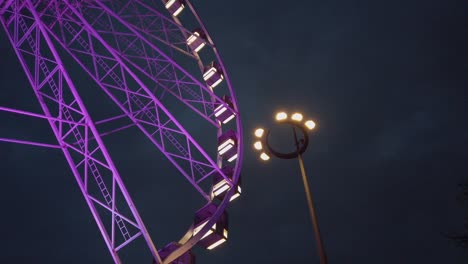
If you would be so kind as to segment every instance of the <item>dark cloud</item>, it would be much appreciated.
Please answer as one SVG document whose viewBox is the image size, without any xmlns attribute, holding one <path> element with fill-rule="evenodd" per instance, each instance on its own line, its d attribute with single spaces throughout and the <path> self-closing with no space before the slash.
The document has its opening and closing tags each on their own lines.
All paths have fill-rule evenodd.
<svg viewBox="0 0 468 264">
<path fill-rule="evenodd" d="M 466 180 L 467 138 L 466 108 L 467 64 L 466 10 L 461 1 L 262 1 L 194 1 L 220 52 L 227 67 L 239 100 L 245 134 L 245 151 L 243 173 L 244 196 L 230 207 L 230 241 L 212 253 L 197 249 L 199 263 L 309 263 L 317 258 L 297 161 L 274 161 L 267 164 L 259 162 L 251 148 L 253 128 L 270 122 L 273 112 L 281 108 L 299 110 L 313 117 L 318 124 L 305 159 L 330 263 L 465 263 L 468 256 L 466 252 L 451 245 L 442 234 L 463 228 L 463 215 L 455 200 L 457 183 Z M 0 263 L 111 263 L 110 256 L 61 153 L 3 143 L 0 147 L 3 212 L 1 220 L 3 239 Z M 169 239 L 181 236 L 197 205 L 189 199 L 192 191 L 183 179 L 173 177 L 176 173 L 156 150 L 132 130 L 123 134 L 124 139 L 109 137 L 106 142 L 143 217 L 160 246 Z M 4 33 L 0 37 L 1 48 L 0 81 L 3 92 L 0 104 L 39 112 L 33 95 Z M 54 142 L 49 131 L 27 122 L 18 122 L 1 114 L 0 137 L 15 135 L 36 140 Z M 183 114 L 184 122 L 191 119 Z M 80 79 L 80 86 L 88 84 Z M 204 132 L 194 127 L 196 133 Z"/>
</svg>

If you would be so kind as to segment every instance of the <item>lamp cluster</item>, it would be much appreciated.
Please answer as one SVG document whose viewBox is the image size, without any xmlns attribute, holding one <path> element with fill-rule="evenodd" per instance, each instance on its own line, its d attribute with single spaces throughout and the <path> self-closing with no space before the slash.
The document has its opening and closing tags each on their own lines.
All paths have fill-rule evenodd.
<svg viewBox="0 0 468 264">
<path fill-rule="evenodd" d="M 255 137 L 258 139 L 254 144 L 254 148 L 260 152 L 260 158 L 265 161 L 269 160 L 270 158 L 270 157 L 264 150 L 263 152 L 264 143 L 262 142 L 265 142 L 264 139 L 265 130 L 262 128 L 257 128 L 254 133 Z"/>
<path fill-rule="evenodd" d="M 281 122 L 288 121 L 288 114 L 285 112 L 278 112 L 275 116 L 276 121 Z M 294 122 L 299 123 L 303 120 L 303 115 L 300 113 L 296 113 L 293 113 L 290 118 L 290 121 Z M 303 124 L 308 130 L 312 130 L 314 129 L 316 125 L 314 121 L 312 120 L 308 120 L 303 123 Z"/>
<path fill-rule="evenodd" d="M 303 116 L 301 113 L 295 112 L 288 119 L 288 114 L 282 111 L 275 114 L 275 120 L 280 123 L 287 122 L 293 122 L 297 124 L 301 124 L 302 125 L 309 130 L 313 130 L 317 124 L 312 120 L 308 120 L 303 123 Z M 265 130 L 262 128 L 258 128 L 254 131 L 254 135 L 256 139 L 253 145 L 255 150 L 259 151 L 260 155 L 259 156 L 261 160 L 268 161 L 270 157 L 268 150 L 264 149 L 265 141 L 266 143 L 265 136 Z"/>
</svg>

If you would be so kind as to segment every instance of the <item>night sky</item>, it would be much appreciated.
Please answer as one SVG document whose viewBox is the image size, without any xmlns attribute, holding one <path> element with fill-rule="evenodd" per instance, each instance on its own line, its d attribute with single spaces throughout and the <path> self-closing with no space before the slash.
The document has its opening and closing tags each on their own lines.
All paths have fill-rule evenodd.
<svg viewBox="0 0 468 264">
<path fill-rule="evenodd" d="M 242 174 L 243 196 L 229 207 L 230 233 L 228 242 L 212 252 L 196 249 L 198 263 L 318 263 L 304 192 L 296 160 L 261 162 L 252 148 L 252 132 L 257 126 L 270 123 L 276 110 L 300 111 L 317 121 L 317 129 L 311 134 L 310 145 L 304 159 L 316 205 L 323 238 L 330 263 L 442 263 L 459 264 L 468 262 L 468 251 L 452 244 L 444 235 L 462 231 L 467 209 L 457 203 L 457 184 L 468 180 L 467 156 L 468 140 L 467 108 L 468 36 L 468 7 L 464 1 L 344 1 L 212 1 L 192 1 L 218 47 L 236 91 L 243 123 L 245 146 Z M 111 258 L 61 151 L 4 143 L 0 143 L 1 200 L 0 235 L 0 263 L 113 263 Z M 137 130 L 129 130 L 104 140 L 159 249 L 171 239 L 178 239 L 190 224 L 194 209 L 184 193 L 190 189 L 182 177 L 168 177 L 176 172 Z M 0 105 L 38 112 L 39 107 L 20 65 L 3 31 L 0 35 Z M 11 137 L 53 143 L 54 139 L 46 122 L 0 113 L 0 137 Z M 75 81 L 79 90 L 91 85 L 92 80 Z M 103 103 L 84 100 L 91 109 L 99 108 Z M 143 255 L 136 263 L 151 263 Z M 73 72 L 77 65 L 70 65 L 69 71 Z"/>
</svg>

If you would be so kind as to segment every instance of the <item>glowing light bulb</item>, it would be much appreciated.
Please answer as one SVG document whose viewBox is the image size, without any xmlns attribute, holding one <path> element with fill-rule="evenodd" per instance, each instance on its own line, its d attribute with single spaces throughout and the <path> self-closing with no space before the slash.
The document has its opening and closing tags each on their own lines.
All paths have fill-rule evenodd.
<svg viewBox="0 0 468 264">
<path fill-rule="evenodd" d="M 269 160 L 271 158 L 265 153 L 261 153 L 260 158 L 265 161 Z"/>
<path fill-rule="evenodd" d="M 287 118 L 287 114 L 284 112 L 280 112 L 276 114 L 276 120 L 279 121 L 285 120 Z"/>
<path fill-rule="evenodd" d="M 262 137 L 264 133 L 264 129 L 260 128 L 256 129 L 254 133 L 256 137 L 260 138 L 261 137 Z"/>
<path fill-rule="evenodd" d="M 309 120 L 305 122 L 305 126 L 310 130 L 314 129 L 316 125 L 314 121 L 310 120 Z"/>
<path fill-rule="evenodd" d="M 302 122 L 303 116 L 303 115 L 299 113 L 294 113 L 291 117 L 292 120 L 300 122 L 301 120 Z"/>
<path fill-rule="evenodd" d="M 256 141 L 254 144 L 254 148 L 258 150 L 261 150 L 262 149 L 262 145 L 261 141 Z"/>
</svg>

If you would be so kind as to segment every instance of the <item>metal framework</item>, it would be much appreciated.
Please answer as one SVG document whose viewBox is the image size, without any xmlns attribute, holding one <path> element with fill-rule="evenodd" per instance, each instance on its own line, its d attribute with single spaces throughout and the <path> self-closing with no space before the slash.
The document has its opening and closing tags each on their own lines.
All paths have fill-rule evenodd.
<svg viewBox="0 0 468 264">
<path fill-rule="evenodd" d="M 144 239 L 148 249 L 157 263 L 169 263 L 182 255 L 195 245 L 223 213 L 238 182 L 242 158 L 242 132 L 236 98 L 222 61 L 211 39 L 207 33 L 207 46 L 223 70 L 225 94 L 221 94 L 212 89 L 200 78 L 201 74 L 182 66 L 182 60 L 192 62 L 202 70 L 206 63 L 198 53 L 189 48 L 186 39 L 193 33 L 182 25 L 181 19 L 164 12 L 164 3 L 138 0 L 123 1 L 87 0 L 49 0 L 45 1 L 21 0 L 0 0 L 0 21 L 34 91 L 43 113 L 34 113 L 0 106 L 0 111 L 47 120 L 57 140 L 56 144 L 34 142 L 8 138 L 0 138 L 2 142 L 25 144 L 62 150 L 115 263 L 122 263 L 118 252 L 138 239 Z M 206 203 L 213 202 L 205 183 L 215 175 L 221 175 L 231 187 L 206 226 L 195 235 L 191 235 L 192 227 L 179 242 L 183 245 L 162 260 L 146 228 L 102 139 L 103 136 L 129 128 L 137 127 L 151 142 L 195 188 Z M 215 131 L 219 137 L 227 128 L 236 130 L 238 158 L 234 163 L 234 176 L 229 177 L 221 170 L 224 160 L 215 150 L 207 149 L 198 142 L 168 108 L 166 100 L 188 109 L 200 117 L 200 126 Z M 93 120 L 86 108 L 59 52 L 66 51 L 120 110 L 122 114 L 101 120 Z M 237 117 L 230 127 L 224 125 L 215 118 L 215 106 L 224 106 Z M 128 124 L 106 132 L 99 131 L 97 125 L 125 118 Z M 196 24 L 191 26 L 206 29 L 189 0 L 184 2 L 188 7 L 186 12 L 195 18 Z M 223 95 L 228 95 L 232 101 L 230 105 L 223 99 Z M 99 210 L 105 210 L 111 214 L 102 214 Z"/>
</svg>

